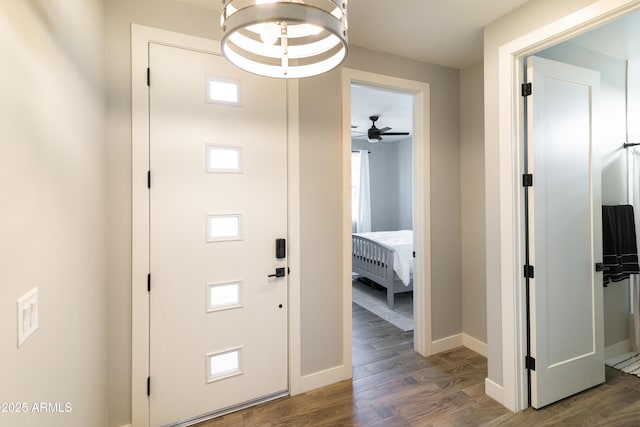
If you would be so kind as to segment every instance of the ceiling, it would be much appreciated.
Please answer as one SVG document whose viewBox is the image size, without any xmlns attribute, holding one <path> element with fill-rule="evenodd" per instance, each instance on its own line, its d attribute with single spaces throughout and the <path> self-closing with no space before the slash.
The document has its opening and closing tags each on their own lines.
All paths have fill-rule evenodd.
<svg viewBox="0 0 640 427">
<path fill-rule="evenodd" d="M 349 41 L 351 45 L 422 61 L 460 69 L 481 61 L 483 54 L 483 28 L 491 22 L 524 4 L 528 0 L 350 0 L 348 8 L 349 18 Z M 359 86 L 352 89 L 352 125 L 357 125 L 354 135 L 367 130 L 371 126 L 370 115 L 381 115 L 376 127 L 392 127 L 394 131 L 412 130 L 411 115 L 411 97 L 365 86 Z M 626 16 L 568 42 L 621 59 L 640 59 L 640 11 Z M 221 0 L 175 0 L 184 3 L 221 12 L 222 4 Z M 396 141 L 399 137 L 385 137 L 385 141 Z"/>
<path fill-rule="evenodd" d="M 640 17 L 640 11 L 636 11 L 615 20 L 598 28 L 594 29 L 583 35 L 571 39 L 569 43 L 581 46 L 588 49 L 613 57 L 624 60 L 640 60 Z"/>
<path fill-rule="evenodd" d="M 367 130 L 371 127 L 372 123 L 369 117 L 378 114 L 379 118 L 376 124 L 376 128 L 391 127 L 393 132 L 413 131 L 412 120 L 413 96 L 402 92 L 394 92 L 359 84 L 352 84 L 351 91 L 351 112 L 352 137 L 366 141 Z M 408 136 L 383 136 L 383 141 L 387 143 L 406 138 Z"/>
<path fill-rule="evenodd" d="M 462 68 L 481 61 L 483 54 L 483 28 L 491 22 L 523 4 L 528 0 L 350 0 L 348 5 L 349 43 L 352 45 L 422 61 L 457 68 Z M 219 0 L 175 0 L 220 12 L 223 3 Z"/>
<path fill-rule="evenodd" d="M 359 132 L 366 131 L 371 124 L 367 116 L 374 114 L 380 114 L 381 116 L 377 124 L 378 128 L 389 126 L 396 130 L 412 130 L 411 115 L 411 97 L 374 88 L 360 85 L 352 87 L 352 125 L 359 125 L 352 133 L 355 137 Z M 619 59 L 640 61 L 640 10 L 626 15 L 577 37 L 573 38 L 566 43 L 580 46 Z M 392 142 L 405 137 L 385 137 L 385 142 Z M 353 0 L 349 3 L 350 13 L 354 13 L 352 5 L 358 0 Z M 374 3 L 378 0 L 368 0 Z"/>
<path fill-rule="evenodd" d="M 350 0 L 348 5 L 349 45 L 356 46 L 426 62 L 460 69 L 481 61 L 483 56 L 483 27 L 523 4 L 528 0 Z M 358 126 L 354 132 L 365 132 L 371 126 L 370 115 L 379 114 L 378 128 L 389 126 L 395 131 L 412 130 L 411 115 L 411 97 L 370 88 L 361 87 L 353 89 L 352 102 L 352 124 Z M 221 12 L 223 3 L 219 0 L 175 0 L 184 3 Z M 404 137 L 387 136 L 383 138 L 387 143 Z"/>
<path fill-rule="evenodd" d="M 348 5 L 349 29 L 349 41 L 352 45 L 422 61 L 457 68 L 464 68 L 483 59 L 483 28 L 494 20 L 524 4 L 527 0 L 397 0 L 351 0 Z"/>
</svg>

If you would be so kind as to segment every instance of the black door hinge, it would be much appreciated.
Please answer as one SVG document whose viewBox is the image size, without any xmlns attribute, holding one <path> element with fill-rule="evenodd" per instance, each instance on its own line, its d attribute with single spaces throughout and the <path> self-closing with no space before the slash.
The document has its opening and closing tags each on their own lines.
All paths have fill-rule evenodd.
<svg viewBox="0 0 640 427">
<path fill-rule="evenodd" d="M 150 377 L 148 377 L 147 380 L 147 396 L 150 396 Z"/>
<path fill-rule="evenodd" d="M 151 275 L 149 272 L 147 279 L 147 289 L 149 293 L 151 290 Z"/>
<path fill-rule="evenodd" d="M 523 186 L 526 187 L 532 187 L 533 185 L 533 175 L 531 174 L 523 174 Z"/>
<path fill-rule="evenodd" d="M 149 170 L 147 173 L 147 186 L 150 190 L 151 186 L 151 173 Z"/>
<path fill-rule="evenodd" d="M 150 86 L 150 68 L 147 68 L 146 72 L 147 86 Z"/>
<path fill-rule="evenodd" d="M 536 359 L 530 356 L 525 356 L 525 368 L 529 370 L 535 371 L 536 369 Z"/>
<path fill-rule="evenodd" d="M 414 250 L 412 253 L 413 258 L 417 257 L 416 256 L 416 252 Z"/>
<path fill-rule="evenodd" d="M 522 96 L 525 97 L 530 96 L 532 93 L 532 84 L 530 83 L 523 83 L 522 86 Z"/>
<path fill-rule="evenodd" d="M 524 268 L 524 277 L 527 278 L 534 278 L 534 266 L 530 265 L 525 265 Z"/>
</svg>

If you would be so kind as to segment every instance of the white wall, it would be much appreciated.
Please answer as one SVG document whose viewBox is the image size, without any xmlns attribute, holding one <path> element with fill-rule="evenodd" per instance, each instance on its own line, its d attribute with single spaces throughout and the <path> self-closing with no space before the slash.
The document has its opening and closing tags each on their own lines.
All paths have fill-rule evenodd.
<svg viewBox="0 0 640 427">
<path fill-rule="evenodd" d="M 106 308 L 106 246 L 103 59 L 103 3 L 98 0 L 67 0 L 63 2 L 35 1 L 0 1 L 0 52 L 2 59 L 0 70 L 0 193 L 2 200 L 0 229 L 0 402 L 24 402 L 28 404 L 28 414 L 0 413 L 0 424 L 4 426 L 102 426 L 106 424 L 106 347 L 107 343 Z M 21 348 L 17 348 L 16 300 L 34 286 L 39 289 L 39 328 Z M 70 404 L 69 413 L 32 413 L 32 404 L 41 402 L 56 404 L 64 411 L 66 402 Z"/>
<path fill-rule="evenodd" d="M 468 335 L 482 342 L 487 343 L 487 328 L 485 265 L 485 209 L 484 164 L 483 63 L 479 62 L 460 71 L 460 134 L 461 212 L 462 261 L 461 265 L 463 294 L 463 332 Z"/>
</svg>

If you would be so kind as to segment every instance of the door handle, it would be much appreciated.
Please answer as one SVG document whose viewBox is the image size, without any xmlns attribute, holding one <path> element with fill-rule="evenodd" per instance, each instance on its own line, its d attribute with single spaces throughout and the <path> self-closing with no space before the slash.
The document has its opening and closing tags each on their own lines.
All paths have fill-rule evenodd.
<svg viewBox="0 0 640 427">
<path fill-rule="evenodd" d="M 286 275 L 284 266 L 280 268 L 276 268 L 275 273 L 267 276 L 269 278 L 275 277 L 278 278 L 283 277 Z"/>
<path fill-rule="evenodd" d="M 597 262 L 595 265 L 595 270 L 596 272 L 600 272 L 604 270 L 604 267 L 602 262 Z"/>
</svg>

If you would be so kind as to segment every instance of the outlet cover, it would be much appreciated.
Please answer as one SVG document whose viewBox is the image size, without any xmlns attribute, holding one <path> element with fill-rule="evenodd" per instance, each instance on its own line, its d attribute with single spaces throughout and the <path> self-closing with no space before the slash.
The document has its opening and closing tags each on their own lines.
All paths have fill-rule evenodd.
<svg viewBox="0 0 640 427">
<path fill-rule="evenodd" d="M 33 334 L 38 327 L 38 288 L 34 288 L 28 292 L 17 300 L 18 342 L 18 348 L 22 346 L 25 341 Z"/>
</svg>

